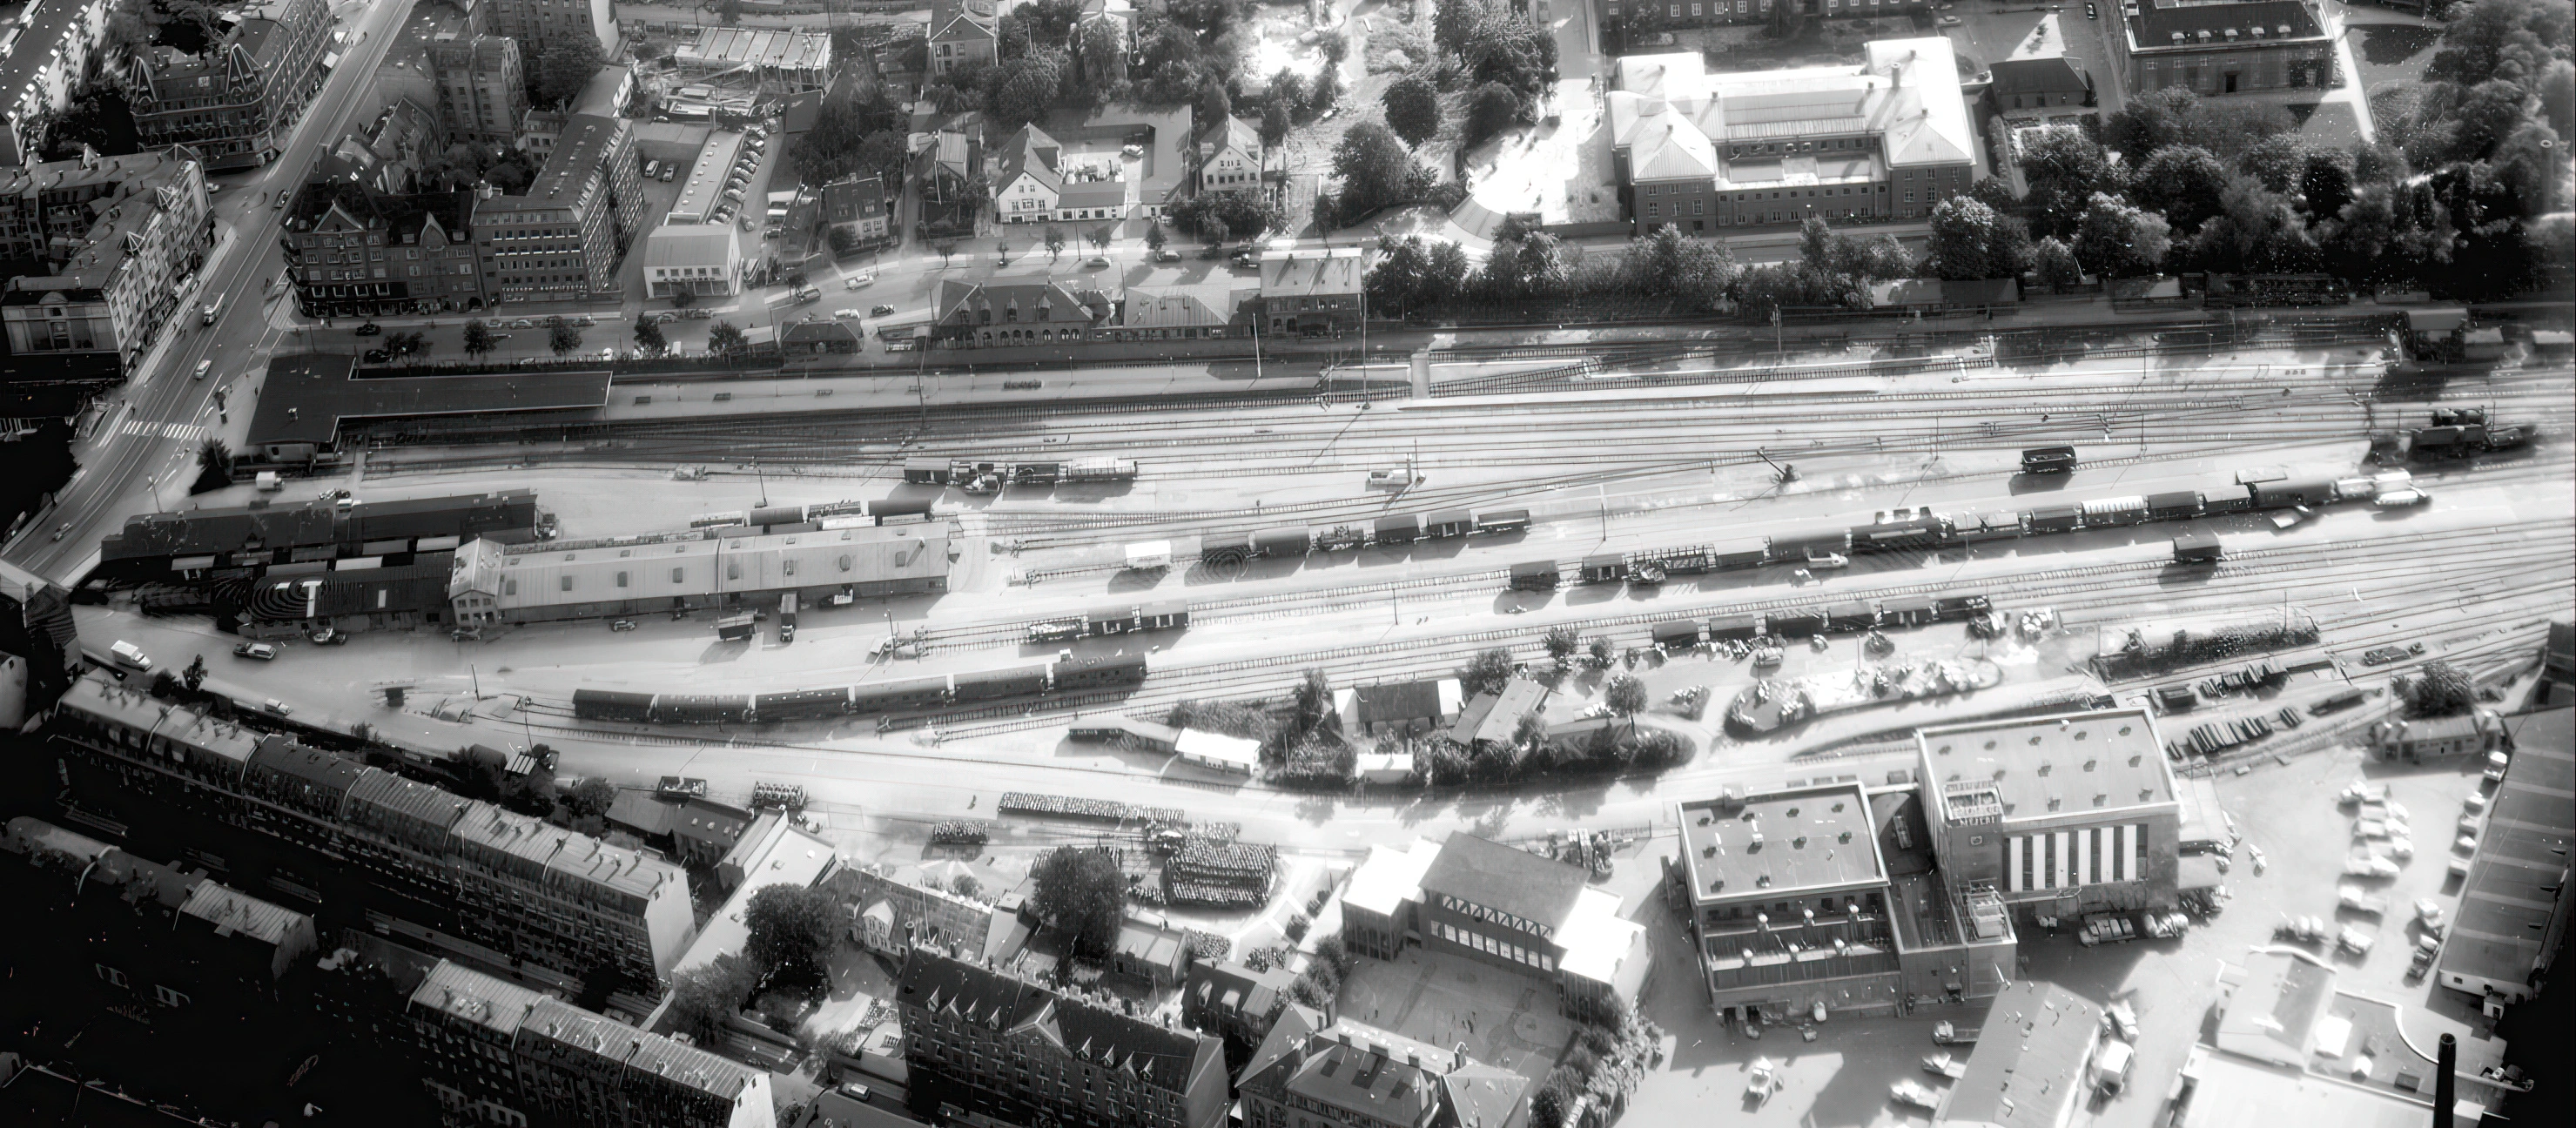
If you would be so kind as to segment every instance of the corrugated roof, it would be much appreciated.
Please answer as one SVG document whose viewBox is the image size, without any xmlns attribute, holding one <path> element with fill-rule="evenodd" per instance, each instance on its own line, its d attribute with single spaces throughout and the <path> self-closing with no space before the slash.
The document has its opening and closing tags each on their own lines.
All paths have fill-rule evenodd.
<svg viewBox="0 0 2576 1128">
<path fill-rule="evenodd" d="M 2526 983 L 2565 925 L 2569 851 L 2576 846 L 2576 808 L 2570 808 L 2569 796 L 2576 793 L 2576 710 L 2561 708 L 2506 719 L 2514 748 L 2505 778 L 2493 796 L 2477 855 L 2463 884 L 2457 918 L 2444 941 L 2436 976 L 2455 975 L 2504 983 Z"/>
</svg>

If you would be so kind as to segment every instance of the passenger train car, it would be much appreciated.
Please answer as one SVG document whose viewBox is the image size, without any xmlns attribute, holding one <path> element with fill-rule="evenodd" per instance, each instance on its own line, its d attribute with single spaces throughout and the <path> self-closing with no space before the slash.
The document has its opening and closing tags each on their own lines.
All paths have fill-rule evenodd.
<svg viewBox="0 0 2576 1128">
<path fill-rule="evenodd" d="M 872 714 L 884 715 L 944 706 L 982 703 L 1139 684 L 1150 672 L 1144 656 L 1120 655 L 933 676 L 884 683 L 750 695 L 657 694 L 589 689 L 574 691 L 574 714 L 581 719 L 653 724 L 767 723 Z"/>
</svg>

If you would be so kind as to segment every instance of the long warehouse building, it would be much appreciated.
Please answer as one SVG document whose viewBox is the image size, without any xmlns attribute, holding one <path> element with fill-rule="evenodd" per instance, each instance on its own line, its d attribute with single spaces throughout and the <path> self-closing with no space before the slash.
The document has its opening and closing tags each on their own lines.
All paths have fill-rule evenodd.
<svg viewBox="0 0 2576 1128">
<path fill-rule="evenodd" d="M 513 545 L 482 539 L 458 549 L 447 588 L 454 622 L 461 625 L 535 622 L 713 608 L 754 607 L 790 596 L 822 601 L 946 592 L 956 530 L 949 522 L 917 522 L 880 527 L 812 528 L 760 535 L 688 536 L 561 545 Z"/>
</svg>

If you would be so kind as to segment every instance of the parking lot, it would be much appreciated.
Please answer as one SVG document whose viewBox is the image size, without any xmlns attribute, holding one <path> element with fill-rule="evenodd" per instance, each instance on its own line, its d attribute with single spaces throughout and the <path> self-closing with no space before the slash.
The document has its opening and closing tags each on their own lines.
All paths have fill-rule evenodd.
<svg viewBox="0 0 2576 1128">
<path fill-rule="evenodd" d="M 2105 3 L 2097 6 L 2098 19 L 2087 19 L 2084 2 L 2051 5 L 2007 4 L 1983 0 L 1965 0 L 1939 16 L 1958 19 L 1958 24 L 1941 26 L 1962 58 L 1972 60 L 1982 69 L 2009 56 L 2028 37 L 2044 15 L 2057 14 L 2068 57 L 2078 60 L 2093 80 L 2101 115 L 2113 114 L 2124 102 L 2125 86 L 2115 71 L 2110 39 L 2119 35 L 2117 5 Z"/>
</svg>

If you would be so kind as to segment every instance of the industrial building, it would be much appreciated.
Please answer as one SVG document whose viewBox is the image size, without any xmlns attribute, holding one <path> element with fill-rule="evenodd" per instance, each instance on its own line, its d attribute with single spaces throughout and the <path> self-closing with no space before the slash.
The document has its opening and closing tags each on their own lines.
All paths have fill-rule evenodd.
<svg viewBox="0 0 2576 1128">
<path fill-rule="evenodd" d="M 2169 907 L 2175 903 L 2182 814 L 2177 787 L 2152 715 L 2144 709 L 2126 708 L 1921 730 L 1919 789 L 1935 858 L 1948 883 L 1964 891 L 1991 890 L 2021 918 L 2074 920 L 2091 913 Z"/>
<path fill-rule="evenodd" d="M 1342 892 L 1343 941 L 1352 953 L 1394 960 L 1410 944 L 1434 953 L 1455 954 L 1554 985 L 1560 1012 L 1579 1019 L 1605 1022 L 1641 988 L 1652 961 L 1642 926 L 1620 917 L 1621 898 L 1588 885 L 1587 870 L 1461 832 L 1454 832 L 1438 846 L 1420 838 L 1404 850 L 1375 846 Z"/>
<path fill-rule="evenodd" d="M 379 427 L 419 433 L 439 426 L 441 417 L 519 416 L 534 422 L 577 422 L 596 418 L 606 404 L 611 373 L 606 370 L 518 372 L 456 376 L 413 376 L 378 370 L 360 379 L 356 356 L 332 353 L 305 353 L 273 357 L 247 435 L 244 453 L 252 459 L 273 464 L 306 464 L 337 459 L 350 430 Z M 474 419 L 467 426 L 488 426 L 488 419 Z"/>
<path fill-rule="evenodd" d="M 2501 1017 L 2506 1008 L 2530 1001 L 2545 984 L 2568 929 L 2571 903 L 2568 893 L 2571 839 L 2576 839 L 2576 816 L 2567 798 L 2576 792 L 2576 711 L 2563 707 L 2505 719 L 2513 748 L 2504 778 L 2490 799 L 2476 853 L 2460 891 L 2459 915 L 2446 934 L 2433 979 L 2442 986 L 2475 998 L 2490 1017 Z"/>
<path fill-rule="evenodd" d="M 124 793 L 156 799 L 362 867 L 377 884 L 454 908 L 467 938 L 573 977 L 607 969 L 641 983 L 655 983 L 673 966 L 692 921 L 685 878 L 678 866 L 328 753 L 231 725 L 92 675 L 76 681 L 52 712 L 54 739 L 117 779 Z"/>
<path fill-rule="evenodd" d="M 2093 1091 L 2084 1074 L 2106 1037 L 2102 1007 L 2055 984 L 2024 979 L 2006 986 L 1996 997 L 1979 1039 L 1957 1084 L 1942 1092 L 1932 1124 L 1962 1128 L 1977 1125 L 2017 1128 L 2065 1128 Z"/>
<path fill-rule="evenodd" d="M 821 89 L 832 68 L 831 36 L 794 30 L 739 27 L 701 27 L 696 41 L 675 45 L 672 58 L 682 73 L 696 79 L 748 74 L 762 80 L 780 82 L 795 90 Z"/>
</svg>

